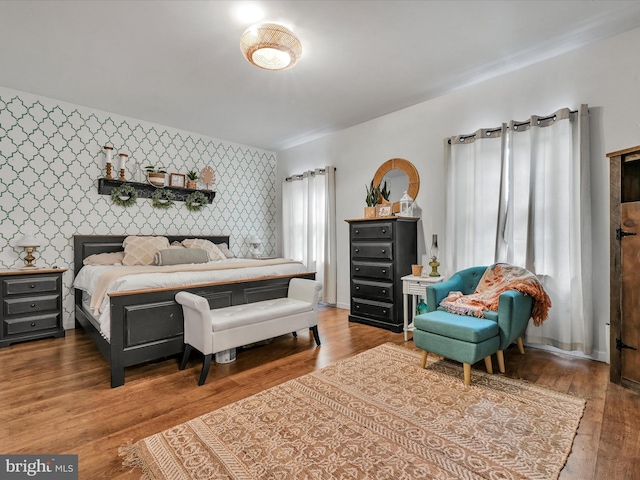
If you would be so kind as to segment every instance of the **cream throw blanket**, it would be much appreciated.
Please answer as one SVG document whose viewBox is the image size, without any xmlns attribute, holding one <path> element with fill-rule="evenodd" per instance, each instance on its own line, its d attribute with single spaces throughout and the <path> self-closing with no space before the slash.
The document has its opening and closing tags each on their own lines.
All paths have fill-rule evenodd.
<svg viewBox="0 0 640 480">
<path fill-rule="evenodd" d="M 154 273 L 162 274 L 166 273 L 208 271 L 262 266 L 291 263 L 300 263 L 293 260 L 278 258 L 261 260 L 255 259 L 249 259 L 231 263 L 221 262 L 211 262 L 200 264 L 188 264 L 161 266 L 129 266 L 116 267 L 102 274 L 98 280 L 95 289 L 92 293 L 90 307 L 92 311 L 98 311 L 104 299 L 108 288 L 111 283 L 124 276 L 128 275 Z"/>
<path fill-rule="evenodd" d="M 499 295 L 511 289 L 533 297 L 532 319 L 537 327 L 548 317 L 548 311 L 551 306 L 551 301 L 540 282 L 534 274 L 523 268 L 511 265 L 498 263 L 488 267 L 478 284 L 474 294 L 464 295 L 458 291 L 451 292 L 440 304 L 447 312 L 463 315 L 475 316 L 480 318 L 484 317 L 483 311 L 498 311 Z"/>
</svg>

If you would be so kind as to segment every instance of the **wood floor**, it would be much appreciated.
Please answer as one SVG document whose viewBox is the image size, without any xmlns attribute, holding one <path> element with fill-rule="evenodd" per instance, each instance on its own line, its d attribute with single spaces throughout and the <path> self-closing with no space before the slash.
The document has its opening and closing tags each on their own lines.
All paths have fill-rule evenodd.
<svg viewBox="0 0 640 480">
<path fill-rule="evenodd" d="M 141 471 L 122 468 L 117 448 L 123 443 L 140 439 L 265 389 L 386 342 L 404 344 L 403 336 L 372 327 L 347 322 L 347 310 L 321 307 L 319 329 L 323 345 L 316 349 L 308 332 L 300 332 L 297 339 L 287 336 L 277 338 L 271 344 L 239 352 L 235 363 L 212 366 L 207 383 L 201 387 L 197 386 L 202 358 L 194 354 L 186 370 L 178 371 L 178 357 L 127 369 L 125 386 L 114 389 L 109 388 L 109 370 L 99 352 L 82 330 L 68 331 L 66 338 L 27 342 L 0 349 L 0 454 L 78 454 L 80 479 L 138 479 Z M 619 480 L 640 479 L 640 395 L 609 382 L 608 365 L 529 348 L 523 357 L 514 347 L 505 352 L 507 375 L 587 398 L 587 407 L 567 463 L 560 476 L 561 480 Z M 480 362 L 473 368 L 484 369 L 484 362 Z M 406 345 L 414 348 L 411 339 Z"/>
</svg>

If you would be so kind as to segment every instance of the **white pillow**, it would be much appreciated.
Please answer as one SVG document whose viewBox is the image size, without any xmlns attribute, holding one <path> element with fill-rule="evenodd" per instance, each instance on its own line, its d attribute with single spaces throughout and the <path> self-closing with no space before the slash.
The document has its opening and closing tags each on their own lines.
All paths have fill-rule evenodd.
<svg viewBox="0 0 640 480">
<path fill-rule="evenodd" d="M 214 243 L 208 240 L 204 239 L 186 239 L 181 242 L 187 248 L 201 248 L 205 250 L 209 253 L 209 259 L 213 261 L 216 260 L 224 260 L 226 257 Z"/>
</svg>

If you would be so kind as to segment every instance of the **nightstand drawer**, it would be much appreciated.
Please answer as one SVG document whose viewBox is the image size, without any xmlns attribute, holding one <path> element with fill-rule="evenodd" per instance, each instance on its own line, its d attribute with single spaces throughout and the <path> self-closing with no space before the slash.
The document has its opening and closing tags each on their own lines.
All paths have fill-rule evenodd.
<svg viewBox="0 0 640 480">
<path fill-rule="evenodd" d="M 352 264 L 353 275 L 359 277 L 364 277 L 377 278 L 385 280 L 393 280 L 393 263 L 376 263 L 353 261 Z"/>
<path fill-rule="evenodd" d="M 3 289 L 6 295 L 21 295 L 48 292 L 54 292 L 59 290 L 59 276 L 37 276 L 33 275 L 25 278 L 6 279 L 2 280 L 3 284 Z"/>
<path fill-rule="evenodd" d="M 393 260 L 393 249 L 391 243 L 353 243 L 351 247 L 351 258 L 365 258 L 389 260 Z"/>
<path fill-rule="evenodd" d="M 60 309 L 60 296 L 56 294 L 56 295 L 39 296 L 4 299 L 4 312 L 5 316 L 20 315 L 28 314 Z"/>
<path fill-rule="evenodd" d="M 394 308 L 393 304 L 364 299 L 352 298 L 352 312 L 356 315 L 375 318 L 386 321 L 392 321 L 394 318 Z"/>
<path fill-rule="evenodd" d="M 55 313 L 56 314 L 34 316 L 23 318 L 4 320 L 4 336 L 23 334 L 29 332 L 37 332 L 43 330 L 54 329 L 59 327 L 59 314 Z"/>
<path fill-rule="evenodd" d="M 393 301 L 393 283 L 376 282 L 360 280 L 354 280 L 352 282 L 352 291 L 354 295 L 390 301 Z"/>
<path fill-rule="evenodd" d="M 377 222 L 366 223 L 352 226 L 352 240 L 363 239 L 392 239 L 393 228 L 392 223 L 376 221 Z"/>
</svg>

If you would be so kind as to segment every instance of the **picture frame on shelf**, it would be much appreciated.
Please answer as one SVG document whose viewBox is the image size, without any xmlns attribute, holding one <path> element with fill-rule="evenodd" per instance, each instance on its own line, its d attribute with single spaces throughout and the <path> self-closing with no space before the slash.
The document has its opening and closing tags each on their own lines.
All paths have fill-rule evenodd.
<svg viewBox="0 0 640 480">
<path fill-rule="evenodd" d="M 171 173 L 169 179 L 169 186 L 174 187 L 185 188 L 186 186 L 186 175 L 184 174 L 175 173 Z"/>
<path fill-rule="evenodd" d="M 388 217 L 392 216 L 393 212 L 393 206 L 390 204 L 381 204 L 377 205 L 377 212 L 376 212 L 378 217 Z"/>
</svg>

